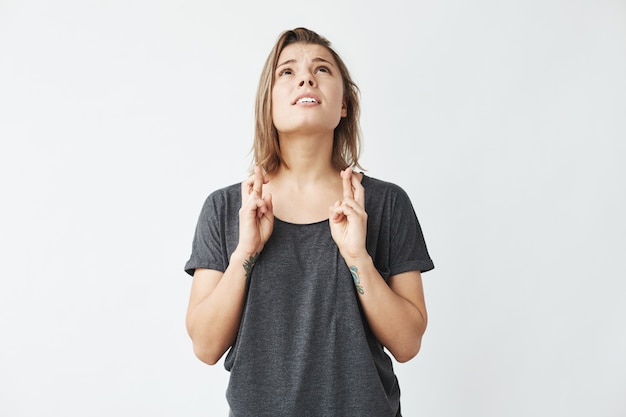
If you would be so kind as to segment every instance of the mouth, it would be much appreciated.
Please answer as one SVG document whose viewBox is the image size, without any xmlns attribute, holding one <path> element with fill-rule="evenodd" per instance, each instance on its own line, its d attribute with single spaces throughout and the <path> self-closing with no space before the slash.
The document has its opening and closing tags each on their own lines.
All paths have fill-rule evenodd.
<svg viewBox="0 0 626 417">
<path fill-rule="evenodd" d="M 311 95 L 301 95 L 303 96 L 299 96 L 293 104 L 295 105 L 298 104 L 317 104 L 321 103 L 320 99 L 318 97 Z"/>
</svg>

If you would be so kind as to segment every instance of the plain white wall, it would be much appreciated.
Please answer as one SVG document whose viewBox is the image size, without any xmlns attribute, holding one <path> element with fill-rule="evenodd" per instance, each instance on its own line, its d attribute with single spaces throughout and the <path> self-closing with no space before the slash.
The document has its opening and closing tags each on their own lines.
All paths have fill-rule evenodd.
<svg viewBox="0 0 626 417">
<path fill-rule="evenodd" d="M 274 2 L 3 0 L 0 4 L 0 394 L 0 416 L 227 416 L 224 394 L 228 375 L 221 365 L 209 368 L 194 358 L 183 324 L 190 280 L 183 272 L 201 203 L 212 190 L 244 179 L 249 160 L 254 95 L 261 66 L 281 30 L 304 25 L 328 37 L 347 63 L 362 92 L 364 147 L 363 162 L 371 176 L 397 182 L 411 195 L 437 269 L 424 275 L 430 322 L 419 357 L 398 367 L 405 416 L 481 417 L 562 416 L 626 416 L 626 310 L 623 253 L 626 248 L 626 2 L 615 0 L 566 0 L 410 2 L 392 0 L 373 5 L 338 0 L 301 3 Z"/>
</svg>

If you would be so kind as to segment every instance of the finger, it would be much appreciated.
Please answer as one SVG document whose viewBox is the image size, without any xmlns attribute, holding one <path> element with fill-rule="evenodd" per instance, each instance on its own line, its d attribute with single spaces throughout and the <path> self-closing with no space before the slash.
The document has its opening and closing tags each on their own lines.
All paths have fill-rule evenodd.
<svg viewBox="0 0 626 417">
<path fill-rule="evenodd" d="M 267 208 L 265 202 L 261 199 L 257 199 L 255 200 L 256 206 L 256 215 L 258 218 L 262 218 L 265 214 L 267 212 Z"/>
<path fill-rule="evenodd" d="M 273 217 L 273 212 L 272 197 L 269 193 L 261 198 L 258 204 L 259 209 L 257 213 L 258 217 L 261 218 L 264 216 L 267 216 L 271 218 Z"/>
<path fill-rule="evenodd" d="M 347 198 L 354 198 L 354 197 L 351 180 L 352 176 L 352 170 L 351 168 L 347 168 L 347 169 L 341 172 L 342 181 L 343 187 L 343 195 L 344 199 Z"/>
<path fill-rule="evenodd" d="M 245 201 L 250 193 L 252 186 L 254 182 L 254 175 L 252 175 L 242 182 L 241 185 L 242 202 Z"/>
<path fill-rule="evenodd" d="M 341 202 L 337 201 L 333 205 L 329 207 L 329 220 L 333 222 L 337 222 L 337 223 L 342 221 L 344 217 L 342 213 L 338 210 L 341 206 Z"/>
<path fill-rule="evenodd" d="M 361 183 L 360 179 L 358 175 L 352 175 L 352 185 L 354 192 L 354 199 L 357 203 L 363 207 L 364 207 L 365 196 L 364 189 L 364 188 Z"/>
<path fill-rule="evenodd" d="M 359 205 L 355 201 L 351 199 L 342 200 L 342 204 L 338 207 L 337 207 L 336 211 L 347 217 L 355 216 L 361 213 L 361 209 Z"/>
<path fill-rule="evenodd" d="M 256 213 L 257 218 L 261 218 L 265 215 L 270 211 L 270 209 L 267 203 L 267 200 L 262 198 L 253 198 L 252 208 Z"/>
<path fill-rule="evenodd" d="M 262 170 L 259 166 L 255 166 L 254 171 L 254 179 L 252 187 L 252 193 L 256 195 L 257 197 L 261 197 L 262 193 L 262 187 L 264 183 L 266 183 Z"/>
</svg>

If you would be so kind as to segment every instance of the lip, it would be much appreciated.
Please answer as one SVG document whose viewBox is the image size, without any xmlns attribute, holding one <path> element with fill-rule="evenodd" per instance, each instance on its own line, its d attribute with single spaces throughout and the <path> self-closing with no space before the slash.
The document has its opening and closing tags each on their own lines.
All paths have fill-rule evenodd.
<svg viewBox="0 0 626 417">
<path fill-rule="evenodd" d="M 321 101 L 319 97 L 314 94 L 305 93 L 296 97 L 294 101 L 293 100 L 292 105 L 296 105 L 300 99 L 305 98 L 311 98 L 315 100 L 317 102 L 313 103 L 300 103 L 300 105 L 314 105 L 321 104 Z"/>
</svg>

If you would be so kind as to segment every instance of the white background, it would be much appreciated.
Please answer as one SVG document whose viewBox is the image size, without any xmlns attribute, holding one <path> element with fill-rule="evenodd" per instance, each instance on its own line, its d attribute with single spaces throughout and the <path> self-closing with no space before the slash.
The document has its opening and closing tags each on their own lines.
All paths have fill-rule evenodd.
<svg viewBox="0 0 626 417">
<path fill-rule="evenodd" d="M 623 417 L 626 413 L 626 293 L 624 265 L 626 246 L 626 2 L 615 0 L 570 0 L 409 2 L 391 0 L 375 5 L 335 0 L 300 3 L 272 1 L 1 1 L 0 6 L 0 416 L 227 416 L 225 392 L 228 374 L 220 364 L 210 368 L 194 358 L 183 324 L 190 280 L 183 272 L 201 203 L 212 190 L 245 179 L 249 161 L 256 85 L 265 58 L 281 30 L 304 25 L 329 38 L 348 65 L 362 92 L 363 163 L 371 176 L 399 183 L 411 195 L 437 269 L 424 275 L 430 322 L 421 353 L 411 362 L 395 366 L 402 386 L 404 415 L 455 417 L 548 416 Z"/>
</svg>

